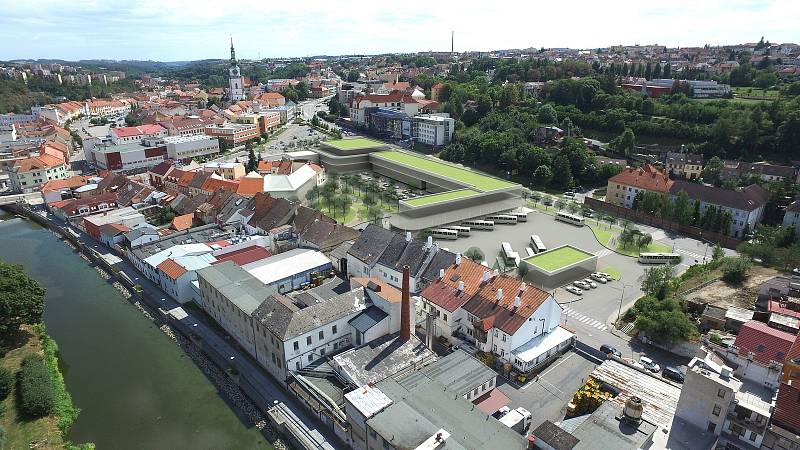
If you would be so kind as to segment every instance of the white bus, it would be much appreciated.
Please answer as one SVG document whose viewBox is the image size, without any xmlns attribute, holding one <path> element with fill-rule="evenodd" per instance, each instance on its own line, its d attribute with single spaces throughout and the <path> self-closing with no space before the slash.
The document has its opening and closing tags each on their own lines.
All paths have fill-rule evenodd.
<svg viewBox="0 0 800 450">
<path fill-rule="evenodd" d="M 536 253 L 540 253 L 546 251 L 547 249 L 540 237 L 537 235 L 531 235 L 530 238 L 531 243 L 531 247 Z"/>
<path fill-rule="evenodd" d="M 508 224 L 516 224 L 518 220 L 517 216 L 505 214 L 498 214 L 496 215 L 487 216 L 484 220 L 495 222 L 493 223 Z"/>
<path fill-rule="evenodd" d="M 447 239 L 454 240 L 458 239 L 458 231 L 451 229 L 446 229 L 435 229 L 431 230 L 431 236 L 435 238 L 442 239 Z"/>
<path fill-rule="evenodd" d="M 471 228 L 466 226 L 460 226 L 452 225 L 454 226 L 449 226 L 448 229 L 449 229 L 457 231 L 458 235 L 461 236 L 470 236 L 471 230 Z"/>
<path fill-rule="evenodd" d="M 517 217 L 517 222 L 527 222 L 528 218 L 528 213 L 520 212 L 512 212 L 508 214 Z"/>
<path fill-rule="evenodd" d="M 506 242 L 502 242 L 501 247 L 503 256 L 506 262 L 512 262 L 517 265 L 520 261 L 519 253 L 513 251 L 512 247 L 511 247 L 510 243 Z"/>
<path fill-rule="evenodd" d="M 679 263 L 681 259 L 680 255 L 676 253 L 640 253 L 638 261 L 643 264 L 658 264 L 675 263 Z"/>
<path fill-rule="evenodd" d="M 494 230 L 494 222 L 487 220 L 480 220 L 474 219 L 476 220 L 469 220 L 461 222 L 461 226 L 466 227 L 470 227 L 471 229 L 484 230 Z"/>
<path fill-rule="evenodd" d="M 555 219 L 572 224 L 578 226 L 584 226 L 584 218 L 579 216 L 563 212 L 558 212 L 555 217 Z"/>
</svg>

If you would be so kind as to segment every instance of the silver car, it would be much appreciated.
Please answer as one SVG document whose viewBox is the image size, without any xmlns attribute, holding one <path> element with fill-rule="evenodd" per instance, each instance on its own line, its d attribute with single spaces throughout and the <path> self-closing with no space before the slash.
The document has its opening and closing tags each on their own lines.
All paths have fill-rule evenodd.
<svg viewBox="0 0 800 450">
<path fill-rule="evenodd" d="M 602 284 L 606 284 L 609 280 L 601 274 L 596 272 L 590 275 L 591 278 Z"/>
<path fill-rule="evenodd" d="M 573 281 L 573 285 L 583 290 L 587 290 L 591 289 L 591 286 L 583 281 L 579 280 L 574 282 Z"/>
<path fill-rule="evenodd" d="M 564 289 L 571 293 L 577 295 L 581 295 L 583 294 L 583 290 L 577 287 L 573 286 L 568 286 Z"/>
<path fill-rule="evenodd" d="M 593 289 L 597 288 L 597 284 L 589 278 L 585 278 L 585 279 L 581 280 L 588 285 Z"/>
</svg>

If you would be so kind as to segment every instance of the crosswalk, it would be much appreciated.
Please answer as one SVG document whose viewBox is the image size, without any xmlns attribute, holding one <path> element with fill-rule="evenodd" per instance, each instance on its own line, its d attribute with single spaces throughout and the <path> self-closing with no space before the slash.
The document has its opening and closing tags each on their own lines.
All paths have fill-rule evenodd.
<svg viewBox="0 0 800 450">
<path fill-rule="evenodd" d="M 603 323 L 593 319 L 578 312 L 568 307 L 564 307 L 562 312 L 569 317 L 577 321 L 593 327 L 598 329 L 604 331 L 608 330 L 608 326 Z"/>
<path fill-rule="evenodd" d="M 599 258 L 601 258 L 608 255 L 613 253 L 613 251 L 609 249 L 605 248 L 594 252 L 594 254 Z"/>
<path fill-rule="evenodd" d="M 694 260 L 702 261 L 703 259 L 703 255 L 686 250 L 679 248 L 675 248 L 675 252 L 683 254 L 689 257 Z"/>
</svg>

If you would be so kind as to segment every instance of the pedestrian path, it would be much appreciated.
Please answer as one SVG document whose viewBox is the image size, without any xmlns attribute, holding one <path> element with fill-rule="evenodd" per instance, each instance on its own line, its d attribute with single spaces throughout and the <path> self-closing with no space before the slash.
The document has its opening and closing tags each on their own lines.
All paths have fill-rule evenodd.
<svg viewBox="0 0 800 450">
<path fill-rule="evenodd" d="M 608 326 L 601 322 L 593 319 L 578 312 L 568 307 L 563 308 L 563 313 L 569 317 L 577 321 L 593 327 L 603 331 L 607 331 Z"/>
<path fill-rule="evenodd" d="M 604 248 L 593 253 L 599 258 L 601 258 L 603 257 L 611 254 L 614 253 L 613 251 L 607 248 Z"/>
</svg>

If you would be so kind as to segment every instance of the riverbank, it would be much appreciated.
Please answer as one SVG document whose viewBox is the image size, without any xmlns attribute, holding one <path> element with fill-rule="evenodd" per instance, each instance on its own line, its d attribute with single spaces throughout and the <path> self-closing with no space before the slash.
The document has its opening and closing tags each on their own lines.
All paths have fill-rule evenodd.
<svg viewBox="0 0 800 450">
<path fill-rule="evenodd" d="M 0 402 L 0 426 L 4 439 L 0 441 L 0 448 L 18 449 L 25 448 L 65 448 L 73 450 L 82 449 L 89 450 L 94 448 L 94 444 L 75 445 L 68 442 L 67 437 L 70 429 L 81 410 L 75 407 L 65 385 L 63 376 L 58 366 L 58 348 L 55 342 L 46 332 L 43 324 L 32 326 L 22 326 L 19 334 L 13 343 L 13 347 L 0 359 L 0 366 L 15 374 L 19 371 L 22 362 L 28 355 L 38 355 L 42 357 L 50 374 L 54 396 L 54 405 L 51 415 L 31 420 L 20 417 L 17 408 L 17 393 L 15 388 L 4 401 Z"/>
<path fill-rule="evenodd" d="M 265 427 L 263 417 L 241 392 L 233 379 L 209 360 L 202 349 L 167 323 L 165 314 L 142 300 L 142 295 L 120 280 L 117 272 L 99 262 L 94 252 L 72 236 L 57 227 L 49 230 L 12 216 L 0 224 L 0 255 L 12 262 L 22 264 L 48 289 L 45 312 L 48 330 L 59 342 L 63 372 L 75 402 L 83 410 L 68 436 L 75 441 L 93 440 L 101 448 L 139 449 L 199 448 L 272 448 L 275 434 Z M 31 213 L 33 220 L 47 226 L 44 218 Z"/>
</svg>

